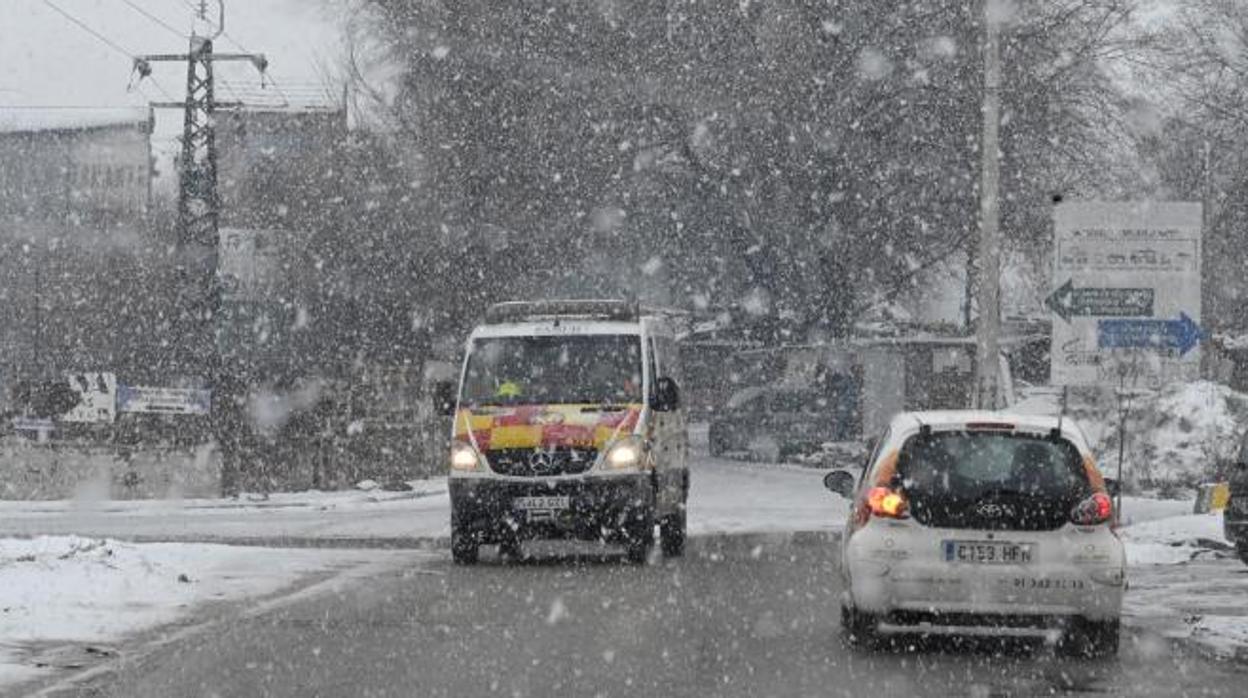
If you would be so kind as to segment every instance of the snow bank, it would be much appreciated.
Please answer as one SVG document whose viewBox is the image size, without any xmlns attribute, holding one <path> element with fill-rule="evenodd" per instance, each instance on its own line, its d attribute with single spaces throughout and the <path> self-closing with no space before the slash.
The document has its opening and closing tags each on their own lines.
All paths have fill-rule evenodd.
<svg viewBox="0 0 1248 698">
<path fill-rule="evenodd" d="M 1248 595 L 1248 576 L 1223 535 L 1221 513 L 1167 517 L 1124 527 L 1121 532 L 1127 551 L 1130 584 L 1124 603 L 1124 612 L 1135 625 L 1151 625 L 1168 637 L 1194 642 L 1219 656 L 1240 657 L 1248 655 L 1248 608 L 1243 601 Z"/>
<path fill-rule="evenodd" d="M 119 641 L 123 636 L 174 621 L 204 602 L 233 600 L 279 592 L 304 575 L 368 561 L 376 554 L 367 552 L 255 549 L 214 545 L 161 544 L 130 544 L 104 539 L 65 536 L 28 539 L 0 539 L 0 686 L 39 677 L 41 670 L 30 667 L 31 647 L 80 643 L 98 644 Z"/>
<path fill-rule="evenodd" d="M 1123 528 L 1120 534 L 1126 546 L 1128 562 L 1132 566 L 1156 564 L 1172 564 L 1191 560 L 1201 554 L 1216 549 L 1223 549 L 1229 546 L 1223 535 L 1222 517 L 1220 513 L 1178 516 L 1137 523 Z"/>
<path fill-rule="evenodd" d="M 1137 391 L 1129 401 L 1124 479 L 1132 487 L 1174 490 L 1192 487 L 1215 476 L 1219 466 L 1234 456 L 1248 420 L 1248 396 L 1213 382 L 1197 381 L 1152 391 Z M 1100 460 L 1101 468 L 1111 474 L 1117 467 L 1119 401 L 1113 389 L 1071 388 L 1067 398 L 1067 415 L 1083 428 Z M 1060 408 L 1058 392 L 1050 387 L 1029 391 L 1028 397 L 1013 408 L 1021 412 L 1055 414 Z"/>
</svg>

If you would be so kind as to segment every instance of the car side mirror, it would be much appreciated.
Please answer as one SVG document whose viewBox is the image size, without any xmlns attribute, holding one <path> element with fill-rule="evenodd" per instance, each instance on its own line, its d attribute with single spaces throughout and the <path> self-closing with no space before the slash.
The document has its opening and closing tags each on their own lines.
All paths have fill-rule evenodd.
<svg viewBox="0 0 1248 698">
<path fill-rule="evenodd" d="M 1111 497 L 1116 498 L 1121 494 L 1121 486 L 1118 480 L 1110 478 L 1104 478 L 1104 482 L 1107 492 Z"/>
<path fill-rule="evenodd" d="M 435 414 L 442 416 L 450 416 L 454 414 L 456 403 L 456 395 L 455 384 L 449 381 L 438 381 L 433 386 L 432 400 Z"/>
<path fill-rule="evenodd" d="M 680 405 L 679 389 L 675 381 L 668 377 L 661 377 L 656 380 L 654 394 L 651 401 L 651 406 L 655 411 L 664 412 L 668 412 L 676 410 Z"/>
<path fill-rule="evenodd" d="M 855 477 L 850 473 L 843 470 L 833 470 L 825 475 L 823 481 L 825 488 L 834 493 L 838 494 L 847 499 L 852 498 L 855 484 Z"/>
</svg>

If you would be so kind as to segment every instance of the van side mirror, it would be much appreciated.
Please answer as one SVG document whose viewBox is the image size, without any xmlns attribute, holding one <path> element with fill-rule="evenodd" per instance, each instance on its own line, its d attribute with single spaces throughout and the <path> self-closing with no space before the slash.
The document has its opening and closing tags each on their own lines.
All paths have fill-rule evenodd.
<svg viewBox="0 0 1248 698">
<path fill-rule="evenodd" d="M 455 383 L 448 381 L 439 381 L 433 384 L 432 396 L 434 413 L 441 416 L 453 416 L 456 404 L 456 397 Z"/>
<path fill-rule="evenodd" d="M 669 412 L 678 409 L 680 405 L 679 389 L 675 381 L 669 377 L 662 377 L 657 379 L 653 396 L 650 403 L 653 410 L 660 412 Z"/>
<path fill-rule="evenodd" d="M 1110 497 L 1117 498 L 1121 492 L 1121 486 L 1118 480 L 1110 478 L 1103 478 L 1107 493 Z"/>
<path fill-rule="evenodd" d="M 825 475 L 823 481 L 825 488 L 847 499 L 852 498 L 854 490 L 855 480 L 854 476 L 849 472 L 842 470 L 833 470 Z"/>
</svg>

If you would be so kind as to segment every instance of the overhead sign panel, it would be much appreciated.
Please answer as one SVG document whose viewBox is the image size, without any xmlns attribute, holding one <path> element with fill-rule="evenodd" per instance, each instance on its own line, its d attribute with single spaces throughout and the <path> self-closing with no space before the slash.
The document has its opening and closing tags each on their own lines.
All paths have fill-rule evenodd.
<svg viewBox="0 0 1248 698">
<path fill-rule="evenodd" d="M 1142 387 L 1195 379 L 1199 374 L 1201 297 L 1201 205 L 1194 203 L 1152 202 L 1077 202 L 1059 204 L 1055 210 L 1055 252 L 1053 289 L 1045 303 L 1054 313 L 1052 339 L 1052 382 L 1059 385 L 1117 385 L 1127 376 L 1132 384 Z"/>
</svg>

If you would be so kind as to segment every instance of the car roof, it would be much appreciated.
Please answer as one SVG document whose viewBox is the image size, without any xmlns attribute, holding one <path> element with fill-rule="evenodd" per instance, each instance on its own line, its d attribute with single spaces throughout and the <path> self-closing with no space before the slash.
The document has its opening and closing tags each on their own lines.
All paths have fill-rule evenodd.
<svg viewBox="0 0 1248 698">
<path fill-rule="evenodd" d="M 1047 433 L 1060 428 L 1062 436 L 1084 450 L 1088 450 L 1087 440 L 1082 431 L 1074 420 L 1053 415 L 1027 414 L 1004 411 L 978 410 L 944 410 L 940 411 L 915 411 L 898 413 L 891 422 L 892 429 L 897 433 L 916 431 L 925 425 L 936 431 L 958 430 L 969 424 L 984 423 L 1007 423 L 1013 425 L 1016 431 L 1035 433 Z"/>
</svg>

